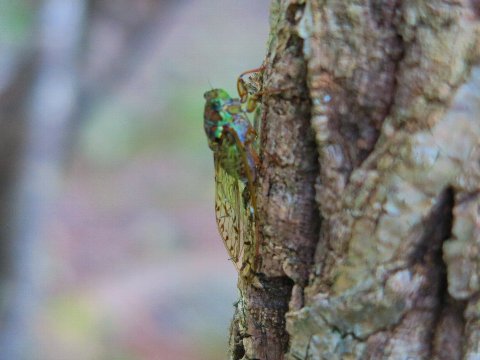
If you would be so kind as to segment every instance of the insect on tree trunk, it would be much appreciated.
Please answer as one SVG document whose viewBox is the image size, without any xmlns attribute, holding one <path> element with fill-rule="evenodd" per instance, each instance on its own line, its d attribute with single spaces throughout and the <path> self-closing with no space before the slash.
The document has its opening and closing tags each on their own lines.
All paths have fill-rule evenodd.
<svg viewBox="0 0 480 360">
<path fill-rule="evenodd" d="M 367 1 L 273 0 L 271 10 L 271 32 L 265 64 L 263 89 L 260 164 L 257 192 L 261 266 L 258 270 L 261 287 L 240 283 L 242 296 L 231 329 L 230 351 L 233 359 L 470 359 L 480 357 L 480 307 L 478 303 L 480 284 L 480 53 L 480 3 L 476 1 Z"/>
</svg>

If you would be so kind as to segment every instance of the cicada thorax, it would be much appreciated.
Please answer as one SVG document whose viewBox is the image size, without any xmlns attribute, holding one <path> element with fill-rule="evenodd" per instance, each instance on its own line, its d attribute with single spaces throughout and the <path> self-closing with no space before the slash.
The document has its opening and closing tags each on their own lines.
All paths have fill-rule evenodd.
<svg viewBox="0 0 480 360">
<path fill-rule="evenodd" d="M 250 171 L 251 175 L 254 181 L 256 176 L 255 163 L 254 159 L 251 153 L 248 149 L 239 149 L 236 145 L 231 143 L 230 134 L 226 134 L 218 145 L 218 149 L 214 154 L 216 160 L 225 171 L 231 176 L 241 181 L 245 184 L 249 181 L 248 167 Z M 244 162 L 246 158 L 247 163 Z"/>
</svg>

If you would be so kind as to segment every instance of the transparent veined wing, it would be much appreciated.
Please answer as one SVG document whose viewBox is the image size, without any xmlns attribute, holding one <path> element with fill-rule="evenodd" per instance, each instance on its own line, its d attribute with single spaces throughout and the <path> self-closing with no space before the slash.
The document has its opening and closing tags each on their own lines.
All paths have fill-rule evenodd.
<svg viewBox="0 0 480 360">
<path fill-rule="evenodd" d="M 239 180 L 229 174 L 222 165 L 220 154 L 214 153 L 215 167 L 215 211 L 218 230 L 230 257 L 238 271 L 242 268 L 244 251 L 243 240 L 243 229 L 241 213 L 242 200 L 241 197 Z"/>
</svg>

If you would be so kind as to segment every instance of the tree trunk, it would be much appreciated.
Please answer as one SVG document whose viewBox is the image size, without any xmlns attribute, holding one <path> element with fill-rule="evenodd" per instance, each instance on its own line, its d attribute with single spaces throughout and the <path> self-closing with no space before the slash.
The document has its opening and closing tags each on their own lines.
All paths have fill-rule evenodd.
<svg viewBox="0 0 480 360">
<path fill-rule="evenodd" d="M 259 272 L 261 287 L 240 283 L 241 296 L 231 330 L 232 359 L 471 359 L 480 357 L 480 307 L 478 303 L 480 284 L 480 107 L 479 28 L 480 4 L 476 1 L 425 1 L 375 0 L 367 1 L 273 0 L 271 11 L 271 32 L 264 76 L 264 95 L 262 101 L 261 164 L 258 188 L 261 266 Z"/>
</svg>

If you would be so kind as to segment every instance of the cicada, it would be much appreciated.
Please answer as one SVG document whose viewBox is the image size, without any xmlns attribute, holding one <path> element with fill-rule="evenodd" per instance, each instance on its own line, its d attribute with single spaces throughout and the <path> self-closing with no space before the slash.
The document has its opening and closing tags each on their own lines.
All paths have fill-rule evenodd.
<svg viewBox="0 0 480 360">
<path fill-rule="evenodd" d="M 255 273 L 257 266 L 258 248 L 257 209 L 255 186 L 258 174 L 259 157 L 255 147 L 257 134 L 250 122 L 242 99 L 233 98 L 223 89 L 213 89 L 203 94 L 206 101 L 204 112 L 204 127 L 208 140 L 208 144 L 214 155 L 215 179 L 216 186 L 215 205 L 216 219 L 219 231 L 230 257 L 242 278 L 250 278 Z"/>
</svg>

